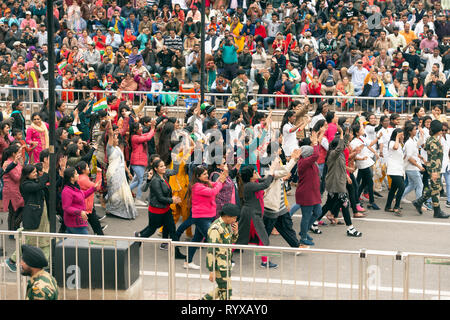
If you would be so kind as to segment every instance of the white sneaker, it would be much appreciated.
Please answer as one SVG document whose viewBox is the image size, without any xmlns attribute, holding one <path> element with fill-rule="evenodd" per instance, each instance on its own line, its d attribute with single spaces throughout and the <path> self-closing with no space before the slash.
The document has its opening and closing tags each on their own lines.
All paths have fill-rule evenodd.
<svg viewBox="0 0 450 320">
<path fill-rule="evenodd" d="M 199 270 L 200 268 L 201 267 L 192 262 L 190 263 L 189 264 L 186 260 L 184 263 L 184 269 L 188 269 Z"/>
<path fill-rule="evenodd" d="M 147 203 L 139 199 L 136 199 L 135 201 L 135 205 L 140 206 L 147 206 Z"/>
<path fill-rule="evenodd" d="M 402 199 L 401 202 L 402 203 L 409 204 L 413 203 L 412 202 L 406 199 Z"/>
</svg>

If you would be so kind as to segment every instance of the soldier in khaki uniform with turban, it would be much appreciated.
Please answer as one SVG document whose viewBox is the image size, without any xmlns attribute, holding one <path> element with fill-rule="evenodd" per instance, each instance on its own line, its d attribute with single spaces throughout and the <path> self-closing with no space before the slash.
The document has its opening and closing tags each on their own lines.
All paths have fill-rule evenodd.
<svg viewBox="0 0 450 320">
<path fill-rule="evenodd" d="M 48 263 L 42 250 L 39 248 L 27 245 L 22 245 L 22 258 L 20 264 L 21 270 L 21 274 L 25 276 L 30 276 L 27 286 L 25 300 L 58 300 L 58 287 L 55 278 L 43 269 L 48 265 Z"/>
<path fill-rule="evenodd" d="M 207 267 L 210 272 L 209 280 L 213 282 L 215 278 L 217 284 L 217 288 L 203 297 L 203 300 L 210 300 L 214 299 L 227 300 L 231 299 L 232 290 L 230 280 L 230 275 L 232 267 L 232 253 L 230 248 L 208 248 L 208 252 L 206 257 Z M 230 203 L 224 205 L 220 214 L 221 216 L 212 223 L 208 231 L 207 242 L 211 243 L 226 244 L 230 244 L 235 243 L 238 237 L 238 226 L 236 222 L 237 218 L 240 214 L 240 210 L 238 206 Z"/>
</svg>

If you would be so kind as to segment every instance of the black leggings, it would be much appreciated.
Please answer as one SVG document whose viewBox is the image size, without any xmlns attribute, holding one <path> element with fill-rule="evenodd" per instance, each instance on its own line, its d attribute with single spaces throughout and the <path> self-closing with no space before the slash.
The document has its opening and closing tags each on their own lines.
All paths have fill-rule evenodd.
<svg viewBox="0 0 450 320">
<path fill-rule="evenodd" d="M 139 232 L 140 237 L 149 237 L 153 235 L 156 230 L 162 226 L 164 231 L 165 229 L 172 240 L 175 236 L 175 224 L 173 218 L 172 211 L 169 209 L 166 213 L 162 214 L 157 214 L 148 212 L 149 222 L 148 226 Z"/>
<path fill-rule="evenodd" d="M 22 211 L 23 207 L 18 208 L 15 212 L 13 206 L 11 200 L 8 205 L 8 230 L 12 231 L 16 231 L 19 228 L 22 221 Z"/>
<path fill-rule="evenodd" d="M 400 204 L 405 188 L 404 180 L 403 176 L 394 176 L 390 175 L 391 180 L 392 180 L 390 189 L 388 194 L 387 201 L 385 207 L 385 209 L 390 209 L 391 207 L 392 202 L 395 196 L 395 202 L 394 209 L 396 209 L 400 208 Z"/>
<path fill-rule="evenodd" d="M 367 186 L 369 194 L 369 199 L 370 203 L 374 203 L 373 182 L 372 172 L 370 168 L 370 167 L 367 168 L 358 170 L 358 178 L 357 176 L 358 181 L 361 180 L 357 194 L 357 199 L 359 199 L 363 191 Z"/>
<path fill-rule="evenodd" d="M 338 193 L 332 194 L 328 193 L 327 200 L 325 204 L 322 208 L 322 216 L 316 220 L 320 221 L 325 214 L 330 210 L 334 216 L 337 217 L 341 208 L 344 219 L 345 223 L 348 226 L 352 225 L 352 220 L 351 220 L 349 208 L 350 202 L 348 198 L 348 193 L 343 197 L 339 197 Z"/>
<path fill-rule="evenodd" d="M 356 206 L 359 202 L 359 199 L 357 198 L 358 186 L 356 179 L 353 174 L 350 174 L 350 179 L 351 177 L 352 184 L 348 184 L 347 182 L 347 188 L 349 196 L 350 204 L 354 214 L 357 213 L 357 209 Z"/>
<path fill-rule="evenodd" d="M 96 235 L 104 235 L 100 222 L 96 213 L 95 208 L 93 208 L 91 213 L 87 215 L 88 217 L 88 221 L 93 231 Z"/>
</svg>

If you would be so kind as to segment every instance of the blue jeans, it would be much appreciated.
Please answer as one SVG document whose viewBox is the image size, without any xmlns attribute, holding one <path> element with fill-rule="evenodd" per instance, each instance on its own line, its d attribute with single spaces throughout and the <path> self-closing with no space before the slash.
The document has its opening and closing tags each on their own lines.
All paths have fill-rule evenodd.
<svg viewBox="0 0 450 320">
<path fill-rule="evenodd" d="M 264 40 L 264 47 L 267 52 L 268 48 L 269 43 L 273 43 L 275 39 L 275 37 L 266 37 Z"/>
<path fill-rule="evenodd" d="M 297 210 L 301 208 L 302 207 L 298 204 L 294 204 L 294 205 L 290 210 L 290 212 L 289 212 L 292 217 L 293 215 Z"/>
<path fill-rule="evenodd" d="M 300 225 L 300 233 L 301 241 L 307 239 L 306 235 L 308 231 L 311 227 L 313 223 L 317 218 L 321 216 L 322 212 L 321 204 L 316 204 L 318 205 L 308 206 L 301 206 L 302 213 L 302 217 Z"/>
<path fill-rule="evenodd" d="M 186 70 L 187 77 L 190 83 L 191 81 L 192 83 L 192 74 L 197 73 L 199 73 L 199 71 L 196 64 L 189 66 Z"/>
<path fill-rule="evenodd" d="M 274 98 L 270 97 L 261 97 L 257 98 L 258 105 L 258 109 L 262 110 L 266 110 L 270 107 L 272 107 L 275 105 L 275 101 Z"/>
<path fill-rule="evenodd" d="M 66 227 L 66 233 L 71 234 L 83 234 L 88 235 L 88 227 Z"/>
<path fill-rule="evenodd" d="M 138 190 L 136 196 L 137 199 L 141 199 L 142 193 L 141 186 L 143 182 L 145 171 L 145 166 L 143 166 L 131 165 L 132 168 L 134 172 L 134 176 L 133 179 L 130 184 L 130 190 L 132 190 L 138 187 Z"/>
<path fill-rule="evenodd" d="M 423 188 L 422 175 L 421 177 L 420 171 L 410 170 L 406 170 L 406 175 L 408 179 L 408 183 L 403 194 L 402 200 L 403 199 L 405 198 L 407 194 L 414 190 L 416 195 L 416 199 L 420 198 L 422 196 Z"/>
<path fill-rule="evenodd" d="M 175 238 L 172 240 L 178 241 L 185 230 L 191 226 L 192 226 L 193 222 L 192 215 L 191 213 L 190 215 L 177 229 L 175 234 Z"/>
<path fill-rule="evenodd" d="M 209 228 L 211 224 L 215 219 L 215 217 L 211 218 L 192 218 L 193 223 L 196 227 L 194 236 L 191 242 L 202 242 L 204 238 L 205 240 L 207 237 L 207 233 Z M 191 263 L 194 255 L 197 250 L 197 247 L 193 246 L 188 248 L 188 263 Z"/>
</svg>

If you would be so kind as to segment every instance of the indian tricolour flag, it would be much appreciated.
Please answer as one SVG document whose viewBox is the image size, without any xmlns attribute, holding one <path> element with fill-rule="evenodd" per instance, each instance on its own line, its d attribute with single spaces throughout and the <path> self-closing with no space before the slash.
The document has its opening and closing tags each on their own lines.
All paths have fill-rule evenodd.
<svg viewBox="0 0 450 320">
<path fill-rule="evenodd" d="M 59 70 L 63 71 L 62 70 L 67 66 L 67 61 L 63 61 L 61 62 L 57 65 Z"/>
<path fill-rule="evenodd" d="M 102 99 L 96 102 L 93 106 L 93 112 L 96 112 L 100 110 L 107 109 L 107 102 L 106 98 L 102 98 Z"/>
</svg>

